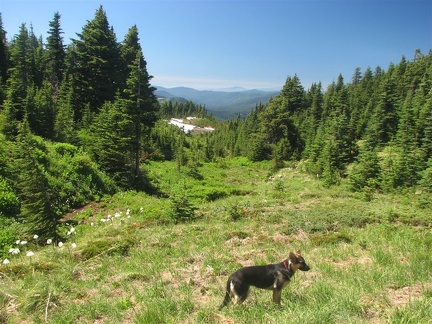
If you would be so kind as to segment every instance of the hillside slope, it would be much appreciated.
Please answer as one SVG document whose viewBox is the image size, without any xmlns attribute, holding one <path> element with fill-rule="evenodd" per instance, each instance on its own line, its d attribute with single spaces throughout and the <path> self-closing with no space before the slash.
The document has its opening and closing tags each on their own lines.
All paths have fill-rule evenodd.
<svg viewBox="0 0 432 324">
<path fill-rule="evenodd" d="M 308 323 L 364 322 L 425 323 L 432 313 L 432 292 L 430 247 L 432 243 L 432 234 L 427 226 L 432 222 L 424 202 L 431 201 L 430 194 L 382 195 L 376 192 L 369 202 L 362 195 L 348 192 L 343 186 L 327 189 L 320 186 L 318 180 L 292 169 L 283 169 L 276 174 L 271 174 L 271 163 L 252 164 L 243 159 L 201 165 L 196 171 L 203 177 L 192 176 L 186 167 L 178 173 L 174 162 L 150 163 L 146 169 L 164 194 L 160 198 L 130 191 L 119 194 L 83 208 L 68 216 L 65 224 L 63 245 L 41 242 L 42 247 L 35 246 L 33 238 L 28 238 L 25 245 L 18 242 L 22 256 L 11 256 L 9 263 L 0 265 L 0 322 L 14 323 L 33 322 L 64 323 L 195 323 L 204 322 L 251 323 L 297 323 L 299 318 Z M 272 306 L 270 291 L 253 289 L 244 305 L 216 311 L 224 296 L 224 288 L 228 275 L 241 266 L 279 262 L 286 258 L 289 252 L 300 249 L 311 269 L 308 273 L 297 273 L 282 294 L 282 307 Z M 176 203 L 186 208 L 189 204 L 197 208 L 196 217 L 189 222 L 173 222 L 172 216 L 187 209 L 173 209 Z M 178 199 L 167 199 L 167 194 Z"/>
<path fill-rule="evenodd" d="M 237 91 L 221 91 L 197 90 L 185 87 L 167 88 L 156 86 L 157 89 L 155 93 L 158 97 L 171 98 L 183 98 L 198 104 L 205 105 L 207 110 L 212 113 L 216 118 L 225 119 L 236 117 L 239 113 L 242 117 L 246 115 L 257 105 L 267 103 L 270 99 L 278 94 L 278 91 L 249 90 Z"/>
</svg>

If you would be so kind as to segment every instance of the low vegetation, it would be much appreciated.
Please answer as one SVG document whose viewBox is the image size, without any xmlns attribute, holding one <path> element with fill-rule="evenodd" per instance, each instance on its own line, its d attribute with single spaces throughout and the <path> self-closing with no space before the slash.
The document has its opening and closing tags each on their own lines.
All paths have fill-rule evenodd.
<svg viewBox="0 0 432 324">
<path fill-rule="evenodd" d="M 17 242 L 11 249 L 19 249 L 20 253 L 10 254 L 0 267 L 0 321 L 11 323 L 36 322 L 59 323 L 71 322 L 90 323 L 234 323 L 295 323 L 301 320 L 308 323 L 336 322 L 375 323 L 426 323 L 432 316 L 431 248 L 432 244 L 430 205 L 431 193 L 406 191 L 402 194 L 384 194 L 373 191 L 367 199 L 362 193 L 349 192 L 345 181 L 339 187 L 325 188 L 317 179 L 292 168 L 285 168 L 273 173 L 271 162 L 247 163 L 243 158 L 203 164 L 196 169 L 203 178 L 191 177 L 186 166 L 177 171 L 175 162 L 154 162 L 147 165 L 147 171 L 162 194 L 158 197 L 132 191 L 115 194 L 64 216 L 61 241 L 38 242 L 38 237 Z M 271 303 L 271 292 L 253 289 L 244 305 L 217 310 L 223 298 L 225 280 L 230 273 L 241 266 L 280 262 L 294 249 L 300 249 L 312 270 L 295 276 L 290 285 L 283 291 L 281 308 Z M 225 194 L 214 194 L 214 199 L 208 199 L 211 190 Z"/>
</svg>

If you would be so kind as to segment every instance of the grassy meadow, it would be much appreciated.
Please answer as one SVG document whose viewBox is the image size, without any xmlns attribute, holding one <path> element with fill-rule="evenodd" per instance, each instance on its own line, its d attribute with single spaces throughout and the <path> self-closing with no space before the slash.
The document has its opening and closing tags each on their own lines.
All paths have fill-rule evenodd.
<svg viewBox="0 0 432 324">
<path fill-rule="evenodd" d="M 162 194 L 157 197 L 133 192 L 123 192 L 103 199 L 65 216 L 63 245 L 58 242 L 36 245 L 37 238 L 20 238 L 28 244 L 19 243 L 20 253 L 9 258 L 10 263 L 0 265 L 0 322 L 9 323 L 325 323 L 430 323 L 432 315 L 432 194 L 410 191 L 384 195 L 378 192 L 352 193 L 344 185 L 325 189 L 318 179 L 288 167 L 272 173 L 271 163 L 251 163 L 241 158 L 206 164 L 195 168 L 182 167 L 179 172 L 174 162 L 149 163 L 145 168 Z M 282 306 L 272 305 L 270 291 L 251 289 L 250 295 L 243 305 L 216 310 L 224 298 L 224 289 L 228 275 L 241 266 L 280 262 L 299 248 L 312 270 L 297 273 L 282 294 Z M 179 197 L 187 200 L 186 209 L 196 208 L 194 219 L 175 218 L 174 200 L 168 197 Z"/>
</svg>

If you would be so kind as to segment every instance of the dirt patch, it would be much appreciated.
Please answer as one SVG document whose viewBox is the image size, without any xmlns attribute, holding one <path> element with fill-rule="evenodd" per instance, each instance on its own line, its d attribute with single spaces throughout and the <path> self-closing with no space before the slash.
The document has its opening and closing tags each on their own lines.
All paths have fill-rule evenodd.
<svg viewBox="0 0 432 324">
<path fill-rule="evenodd" d="M 65 214 L 63 217 L 63 221 L 65 222 L 74 220 L 75 216 L 81 213 L 84 213 L 90 210 L 92 215 L 95 215 L 99 213 L 104 211 L 104 207 L 103 209 L 98 202 L 91 202 L 86 205 L 82 207 Z"/>
<path fill-rule="evenodd" d="M 432 289 L 432 283 L 417 283 L 417 284 L 410 286 L 400 288 L 396 289 L 390 288 L 389 287 L 388 292 L 390 303 L 394 306 L 399 307 L 404 306 L 408 304 L 412 301 L 421 297 L 421 296 L 426 289 Z"/>
<path fill-rule="evenodd" d="M 358 264 L 364 266 L 368 266 L 374 263 L 373 259 L 367 256 L 362 256 L 360 257 L 354 258 L 350 258 L 336 262 L 333 263 L 335 267 L 343 268 L 350 267 L 356 264 Z"/>
</svg>

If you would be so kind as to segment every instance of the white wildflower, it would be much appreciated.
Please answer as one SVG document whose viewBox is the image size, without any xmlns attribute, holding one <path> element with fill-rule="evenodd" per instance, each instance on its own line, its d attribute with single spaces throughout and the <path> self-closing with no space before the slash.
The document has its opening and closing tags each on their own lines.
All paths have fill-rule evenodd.
<svg viewBox="0 0 432 324">
<path fill-rule="evenodd" d="M 71 227 L 70 232 L 71 234 L 75 232 L 75 228 L 73 227 Z"/>
<path fill-rule="evenodd" d="M 47 239 L 46 245 L 47 244 L 48 245 L 52 244 L 52 239 Z"/>
<path fill-rule="evenodd" d="M 76 243 L 72 243 L 71 246 L 72 249 L 75 249 L 77 247 Z"/>
<path fill-rule="evenodd" d="M 101 222 L 106 222 L 107 221 L 104 217 L 103 219 L 102 217 Z"/>
<path fill-rule="evenodd" d="M 16 240 L 15 244 L 16 243 L 18 245 L 19 245 L 21 241 L 20 240 Z"/>
<path fill-rule="evenodd" d="M 127 209 L 126 214 L 126 215 L 130 215 L 130 209 Z"/>
<path fill-rule="evenodd" d="M 13 248 L 9 250 L 10 253 L 14 255 L 21 253 L 20 252 L 19 248 Z"/>
<path fill-rule="evenodd" d="M 140 210 L 141 214 L 144 210 L 143 207 L 141 207 Z"/>
<path fill-rule="evenodd" d="M 117 212 L 116 214 L 115 212 L 115 218 L 121 217 L 120 216 L 121 214 Z"/>
<path fill-rule="evenodd" d="M 92 223 L 89 225 L 94 226 L 94 222 L 90 222 Z"/>
<path fill-rule="evenodd" d="M 20 244 L 22 245 L 26 245 L 27 243 L 27 241 L 23 240 L 25 241 L 21 241 Z"/>
<path fill-rule="evenodd" d="M 33 237 L 34 240 L 37 240 L 39 237 L 36 233 Z"/>
<path fill-rule="evenodd" d="M 4 259 L 2 263 L 3 265 L 7 265 L 11 262 L 7 259 Z"/>
<path fill-rule="evenodd" d="M 63 245 L 63 243 L 61 242 L 60 243 L 59 241 L 58 246 L 60 249 Z"/>
<path fill-rule="evenodd" d="M 30 257 L 34 256 L 34 252 L 30 251 L 29 250 L 26 254 L 27 257 Z"/>
</svg>

